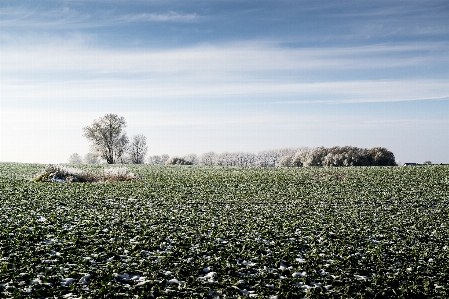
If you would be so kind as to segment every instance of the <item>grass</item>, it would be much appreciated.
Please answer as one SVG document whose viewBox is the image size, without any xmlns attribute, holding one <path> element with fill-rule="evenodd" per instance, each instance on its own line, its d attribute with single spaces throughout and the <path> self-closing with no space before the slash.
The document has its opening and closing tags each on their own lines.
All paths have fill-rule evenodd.
<svg viewBox="0 0 449 299">
<path fill-rule="evenodd" d="M 42 170 L 42 165 L 2 163 L 0 167 L 0 297 L 11 298 L 31 297 L 96 298 L 108 297 L 125 298 L 178 298 L 225 298 L 253 297 L 270 298 L 396 298 L 400 297 L 447 298 L 449 277 L 448 248 L 449 230 L 448 167 L 291 168 L 261 169 L 129 165 L 128 170 L 143 179 L 99 184 L 80 183 L 76 184 L 36 183 L 29 180 Z M 104 166 L 83 166 L 82 171 L 104 174 Z"/>
</svg>

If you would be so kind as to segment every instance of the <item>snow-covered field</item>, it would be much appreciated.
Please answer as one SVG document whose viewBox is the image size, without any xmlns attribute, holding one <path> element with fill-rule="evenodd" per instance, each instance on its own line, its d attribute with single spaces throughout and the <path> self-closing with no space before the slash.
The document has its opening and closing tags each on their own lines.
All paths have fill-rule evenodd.
<svg viewBox="0 0 449 299">
<path fill-rule="evenodd" d="M 38 183 L 29 181 L 46 165 L 2 163 L 0 169 L 0 298 L 50 298 L 150 297 L 233 298 L 243 297 L 276 298 L 327 297 L 362 298 L 411 296 L 441 298 L 449 298 L 449 233 L 449 167 L 438 166 L 414 168 L 395 167 L 361 168 L 294 168 L 258 169 L 169 166 L 129 166 L 132 172 L 144 179 L 137 181 L 106 183 Z M 102 166 L 92 166 L 93 171 L 100 171 Z"/>
</svg>

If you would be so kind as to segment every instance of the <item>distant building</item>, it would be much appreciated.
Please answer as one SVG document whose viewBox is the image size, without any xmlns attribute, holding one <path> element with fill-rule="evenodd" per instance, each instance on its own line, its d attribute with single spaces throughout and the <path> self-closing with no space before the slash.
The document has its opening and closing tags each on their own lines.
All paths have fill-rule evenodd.
<svg viewBox="0 0 449 299">
<path fill-rule="evenodd" d="M 426 166 L 439 165 L 437 164 L 432 164 L 426 163 L 422 164 L 418 163 L 404 163 L 403 166 Z M 440 165 L 449 165 L 449 164 L 441 164 L 443 163 L 439 164 Z"/>
</svg>

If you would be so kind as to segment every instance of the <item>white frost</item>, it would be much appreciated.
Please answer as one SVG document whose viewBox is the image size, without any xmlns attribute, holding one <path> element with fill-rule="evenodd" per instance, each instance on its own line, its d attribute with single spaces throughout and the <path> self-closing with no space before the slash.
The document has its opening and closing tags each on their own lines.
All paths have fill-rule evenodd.
<svg viewBox="0 0 449 299">
<path fill-rule="evenodd" d="M 304 271 L 302 272 L 296 272 L 291 275 L 294 277 L 306 277 L 307 275 L 308 274 Z"/>
<path fill-rule="evenodd" d="M 358 280 L 366 280 L 368 277 L 367 276 L 355 275 L 353 276 Z"/>
<path fill-rule="evenodd" d="M 243 261 L 242 264 L 248 266 L 254 266 L 257 264 L 250 261 Z"/>
<path fill-rule="evenodd" d="M 206 274 L 207 275 L 201 276 L 198 278 L 201 280 L 207 280 L 209 282 L 214 282 L 214 277 L 218 274 L 215 272 L 210 272 Z"/>
<path fill-rule="evenodd" d="M 185 284 L 185 282 L 184 281 L 180 281 L 174 278 L 172 279 L 167 281 L 166 283 L 170 285 L 172 285 L 177 284 L 181 286 Z"/>
<path fill-rule="evenodd" d="M 74 282 L 75 282 L 75 279 L 73 278 L 61 278 L 60 280 L 60 284 L 63 286 L 68 286 Z"/>
<path fill-rule="evenodd" d="M 83 285 L 87 285 L 89 283 L 88 280 L 89 280 L 91 276 L 90 274 L 87 274 L 81 278 L 78 283 Z"/>
</svg>

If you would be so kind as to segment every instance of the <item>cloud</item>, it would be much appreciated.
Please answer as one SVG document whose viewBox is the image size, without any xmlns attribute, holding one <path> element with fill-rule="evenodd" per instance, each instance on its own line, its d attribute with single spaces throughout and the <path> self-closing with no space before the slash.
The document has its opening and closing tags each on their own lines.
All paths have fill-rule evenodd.
<svg viewBox="0 0 449 299">
<path fill-rule="evenodd" d="M 305 83 L 282 83 L 272 82 L 256 83 L 252 82 L 244 83 L 195 82 L 162 82 L 150 80 L 104 80 L 68 81 L 56 83 L 40 82 L 14 84 L 14 83 L 3 80 L 2 95 L 5 105 L 8 101 L 33 100 L 48 100 L 109 99 L 113 100 L 126 99 L 152 99 L 177 98 L 224 98 L 246 96 L 261 96 L 265 99 L 284 97 L 297 98 L 299 100 L 283 100 L 273 102 L 279 104 L 306 103 L 346 103 L 369 102 L 389 102 L 423 100 L 434 100 L 447 99 L 449 95 L 449 87 L 446 80 L 403 80 L 381 81 L 348 81 Z"/>
<path fill-rule="evenodd" d="M 167 12 L 169 13 L 162 13 L 158 14 L 152 13 L 130 14 L 121 16 L 117 18 L 118 21 L 129 22 L 190 22 L 195 21 L 200 19 L 200 16 L 196 14 L 185 14 L 179 13 L 172 11 Z"/>
<path fill-rule="evenodd" d="M 78 72 L 101 73 L 178 73 L 183 72 L 198 73 L 206 71 L 211 72 L 239 72 L 301 70 L 336 70 L 385 69 L 415 66 L 425 66 L 431 63 L 449 63 L 449 59 L 444 51 L 448 47 L 447 43 L 421 43 L 386 45 L 384 44 L 358 47 L 326 48 L 285 48 L 269 42 L 259 42 L 255 41 L 214 45 L 199 45 L 190 47 L 167 49 L 145 49 L 141 50 L 125 49 L 104 49 L 88 47 L 80 40 L 79 44 L 63 42 L 50 42 L 40 45 L 26 45 L 10 47 L 5 46 L 2 50 L 3 61 L 2 62 L 2 71 Z"/>
<path fill-rule="evenodd" d="M 199 45 L 191 47 L 168 49 L 107 49 L 95 48 L 85 45 L 81 37 L 74 42 L 50 42 L 39 45 L 7 46 L 2 49 L 1 63 L 2 73 L 2 99 L 5 104 L 24 99 L 45 99 L 49 100 L 68 99 L 152 99 L 198 97 L 208 98 L 250 96 L 270 98 L 277 98 L 277 103 L 332 102 L 383 102 L 449 98 L 449 86 L 445 78 L 437 79 L 421 75 L 417 70 L 435 66 L 449 65 L 449 58 L 444 54 L 448 43 L 407 43 L 390 45 L 386 44 L 358 47 L 334 48 L 285 48 L 271 42 L 246 42 L 218 45 Z M 371 79 L 378 71 L 389 72 L 400 69 L 408 70 L 416 76 L 412 78 L 400 77 L 385 79 Z M 355 79 L 350 75 L 355 71 L 367 73 L 366 79 Z M 311 80 L 310 74 L 319 79 Z"/>
<path fill-rule="evenodd" d="M 198 21 L 206 18 L 194 13 L 182 13 L 171 10 L 167 12 L 157 13 L 141 13 L 123 14 L 109 10 L 100 10 L 96 11 L 82 10 L 71 7 L 63 6 L 59 7 L 29 8 L 22 6 L 17 7 L 1 7 L 0 14 L 2 18 L 2 27 L 5 28 L 11 27 L 15 29 L 20 28 L 45 28 L 51 31 L 56 31 L 63 28 L 73 30 L 113 26 L 117 26 L 125 23 L 148 22 L 176 22 L 181 23 Z"/>
</svg>

